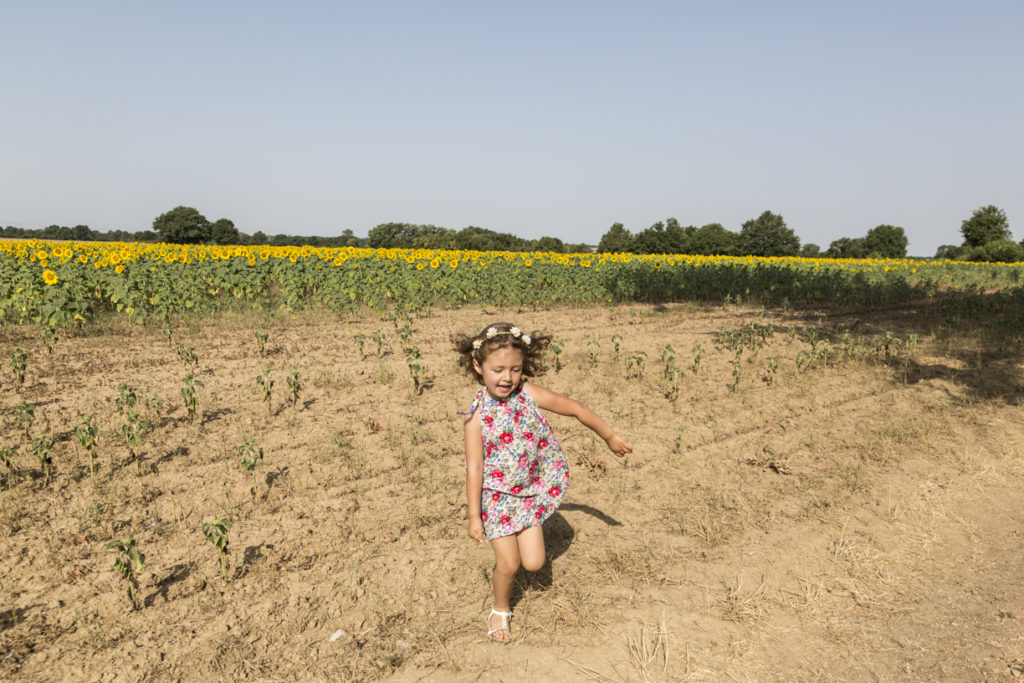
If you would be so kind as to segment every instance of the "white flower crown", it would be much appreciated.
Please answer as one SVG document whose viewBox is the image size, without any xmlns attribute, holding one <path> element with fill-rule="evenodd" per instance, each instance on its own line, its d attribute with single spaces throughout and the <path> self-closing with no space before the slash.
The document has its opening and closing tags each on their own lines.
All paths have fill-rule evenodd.
<svg viewBox="0 0 1024 683">
<path fill-rule="evenodd" d="M 528 346 L 531 344 L 531 336 L 523 334 L 519 328 L 514 326 L 506 330 L 499 330 L 493 326 L 486 329 L 485 336 L 488 340 L 500 335 L 510 335 L 517 339 L 521 339 L 524 344 Z M 484 339 L 477 339 L 473 341 L 473 350 L 479 350 L 483 343 Z"/>
</svg>

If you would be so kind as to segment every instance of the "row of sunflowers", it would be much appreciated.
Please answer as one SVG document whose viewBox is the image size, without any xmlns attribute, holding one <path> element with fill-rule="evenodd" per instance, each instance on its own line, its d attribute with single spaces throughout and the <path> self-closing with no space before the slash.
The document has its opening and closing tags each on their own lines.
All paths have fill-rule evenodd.
<svg viewBox="0 0 1024 683">
<path fill-rule="evenodd" d="M 35 323 L 55 327 L 113 312 L 138 321 L 215 312 L 230 308 L 279 309 L 326 308 L 341 313 L 367 306 L 376 309 L 398 306 L 411 310 L 467 304 L 534 305 L 612 301 L 738 300 L 762 303 L 840 302 L 867 304 L 905 300 L 946 289 L 1019 291 L 1024 264 L 969 263 L 938 260 L 892 259 L 841 260 L 818 258 L 606 253 L 507 252 L 303 247 L 186 245 L 119 242 L 50 242 L 38 240 L 0 240 L 0 320 L 5 324 Z"/>
</svg>

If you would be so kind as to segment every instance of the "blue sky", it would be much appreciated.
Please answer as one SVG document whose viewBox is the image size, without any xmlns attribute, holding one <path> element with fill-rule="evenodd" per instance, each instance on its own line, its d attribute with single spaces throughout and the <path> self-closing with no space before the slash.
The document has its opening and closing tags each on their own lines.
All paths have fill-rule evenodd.
<svg viewBox="0 0 1024 683">
<path fill-rule="evenodd" d="M 766 209 L 781 214 L 802 240 L 826 247 L 835 238 L 861 236 L 880 222 L 904 226 L 912 254 L 931 255 L 940 244 L 960 244 L 959 223 L 983 204 L 1005 209 L 1017 241 L 1024 235 L 1024 4 L 1018 0 L 963 2 L 516 2 L 41 2 L 8 4 L 0 12 L 0 72 L 4 104 L 0 108 L 0 226 L 88 225 L 95 229 L 147 229 L 156 216 L 178 205 L 194 206 L 210 219 L 230 218 L 242 232 L 336 235 L 348 227 L 360 236 L 381 222 L 400 221 L 458 228 L 474 225 L 519 235 L 595 243 L 614 221 L 635 232 L 670 216 L 689 226 L 717 222 L 734 231 Z"/>
</svg>

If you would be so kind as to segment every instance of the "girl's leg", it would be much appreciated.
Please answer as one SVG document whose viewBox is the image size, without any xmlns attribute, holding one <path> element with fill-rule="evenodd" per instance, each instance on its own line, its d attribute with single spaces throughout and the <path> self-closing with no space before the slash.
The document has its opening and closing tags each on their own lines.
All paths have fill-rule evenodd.
<svg viewBox="0 0 1024 683">
<path fill-rule="evenodd" d="M 524 569 L 532 572 L 540 570 L 545 564 L 545 551 L 543 534 L 541 526 L 534 526 L 522 530 L 514 536 L 517 540 L 519 557 L 521 558 L 521 564 Z"/>
<path fill-rule="evenodd" d="M 515 576 L 520 566 L 520 552 L 516 534 L 491 540 L 491 544 L 495 554 L 496 562 L 493 574 L 492 581 L 494 596 L 493 609 L 504 612 L 510 612 L 510 600 Z M 489 620 L 489 630 L 502 627 L 501 616 L 492 615 Z M 494 638 L 500 640 L 511 640 L 511 634 L 506 630 L 500 630 L 493 634 Z"/>
</svg>

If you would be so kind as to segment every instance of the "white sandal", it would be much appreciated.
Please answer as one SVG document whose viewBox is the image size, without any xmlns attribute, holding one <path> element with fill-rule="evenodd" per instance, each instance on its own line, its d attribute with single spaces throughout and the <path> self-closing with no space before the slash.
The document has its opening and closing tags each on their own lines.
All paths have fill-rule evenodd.
<svg viewBox="0 0 1024 683">
<path fill-rule="evenodd" d="M 509 627 L 509 623 L 512 616 L 512 611 L 505 612 L 496 610 L 492 609 L 486 620 L 489 629 L 487 634 L 490 639 L 500 642 L 507 643 L 511 642 L 511 632 Z M 497 628 L 490 628 L 491 622 L 491 618 L 495 615 L 501 616 L 501 626 Z M 504 630 L 509 636 L 508 640 L 494 637 L 494 634 Z"/>
</svg>

